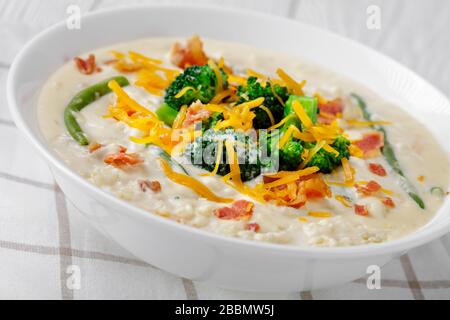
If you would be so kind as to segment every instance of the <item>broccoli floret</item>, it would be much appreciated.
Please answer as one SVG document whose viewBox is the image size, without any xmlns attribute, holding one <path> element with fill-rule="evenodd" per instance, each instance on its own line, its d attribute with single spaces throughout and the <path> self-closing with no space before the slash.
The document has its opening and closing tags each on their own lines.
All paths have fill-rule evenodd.
<svg viewBox="0 0 450 320">
<path fill-rule="evenodd" d="M 304 149 L 300 141 L 291 140 L 282 147 L 279 152 L 280 170 L 285 171 L 293 171 L 298 169 L 302 161 L 302 157 L 301 156 Z"/>
<path fill-rule="evenodd" d="M 307 112 L 313 123 L 317 123 L 317 101 L 315 98 L 303 97 L 291 95 L 286 102 L 284 110 L 284 117 L 291 117 L 283 126 L 278 134 L 281 138 L 291 125 L 298 127 L 301 131 L 302 125 L 293 108 L 292 103 L 296 100 L 300 102 Z M 291 137 L 278 152 L 279 164 L 279 170 L 288 171 L 298 170 L 299 167 L 303 160 L 301 156 L 304 149 L 302 142 L 297 139 Z M 273 133 L 272 139 L 276 136 Z M 274 149 L 272 152 L 276 152 Z M 271 154 L 275 155 L 277 154 L 273 153 Z"/>
<path fill-rule="evenodd" d="M 279 134 L 273 133 L 269 135 L 266 131 L 262 130 L 259 135 L 260 160 L 263 172 L 290 171 L 298 170 L 302 160 L 301 156 L 304 149 L 301 141 L 292 138 L 280 149 L 278 148 L 279 142 Z"/>
<path fill-rule="evenodd" d="M 172 108 L 178 110 L 184 105 L 189 105 L 199 99 L 202 103 L 207 103 L 215 96 L 216 92 L 217 77 L 216 76 L 213 69 L 207 65 L 202 66 L 192 66 L 184 70 L 184 72 L 177 76 L 167 89 L 166 89 L 164 101 Z M 191 87 L 194 89 L 188 91 L 182 96 L 179 98 L 174 97 L 185 87 Z M 228 87 L 227 77 L 225 73 L 221 70 L 220 70 L 222 74 L 223 88 Z"/>
<path fill-rule="evenodd" d="M 330 173 L 337 167 L 341 165 L 341 161 L 344 157 L 348 159 L 350 156 L 348 149 L 349 144 L 350 146 L 350 141 L 342 136 L 338 136 L 334 142 L 331 146 L 340 153 L 337 157 L 334 153 L 326 152 L 323 148 L 316 153 L 313 157 L 306 165 L 306 167 L 316 166 L 320 168 L 320 172 L 325 173 Z M 305 148 L 310 149 L 314 147 L 316 143 L 305 143 Z"/>
<path fill-rule="evenodd" d="M 234 148 L 237 154 L 240 168 L 242 181 L 249 181 L 260 175 L 261 171 L 261 165 L 258 156 L 258 149 L 252 137 L 243 133 L 230 129 L 216 131 L 212 130 L 207 130 L 202 136 L 195 139 L 192 143 L 188 145 L 185 152 L 187 157 L 192 164 L 205 170 L 211 172 L 214 170 L 216 164 L 219 142 L 222 141 L 222 157 L 217 174 L 224 176 L 230 172 L 230 162 L 227 158 L 227 153 L 225 143 L 227 141 L 236 141 Z"/>
<path fill-rule="evenodd" d="M 249 77 L 247 80 L 247 85 L 243 86 L 239 86 L 237 94 L 240 98 L 237 104 L 253 100 L 261 97 L 265 97 L 264 106 L 270 110 L 276 123 L 280 121 L 283 117 L 284 112 L 284 108 L 282 104 L 275 95 L 276 94 L 284 103 L 288 98 L 289 94 L 287 88 L 276 84 L 272 86 L 268 81 L 264 86 L 258 82 L 256 77 Z M 254 111 L 256 116 L 253 121 L 253 127 L 256 129 L 264 129 L 269 128 L 272 124 L 268 115 L 262 108 L 256 108 Z"/>
<path fill-rule="evenodd" d="M 206 119 L 205 118 L 202 122 L 202 130 L 205 131 L 211 129 L 213 129 L 215 126 L 219 121 L 224 119 L 223 114 L 219 112 L 214 112 L 216 113 L 212 113 L 211 116 Z"/>
<path fill-rule="evenodd" d="M 340 136 L 336 138 L 334 142 L 331 146 L 338 151 L 340 155 L 339 156 L 338 158 L 335 157 L 337 162 L 340 163 L 341 159 L 345 157 L 346 158 L 348 159 L 350 157 L 350 153 L 348 148 L 350 145 L 351 144 L 349 140 L 343 136 Z"/>
</svg>

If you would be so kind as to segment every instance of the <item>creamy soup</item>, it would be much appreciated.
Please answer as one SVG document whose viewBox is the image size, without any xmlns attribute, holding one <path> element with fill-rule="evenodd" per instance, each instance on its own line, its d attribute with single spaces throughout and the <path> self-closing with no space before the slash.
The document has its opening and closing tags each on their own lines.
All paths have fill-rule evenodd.
<svg viewBox="0 0 450 320">
<path fill-rule="evenodd" d="M 49 144 L 62 159 L 81 176 L 100 188 L 147 211 L 193 227 L 228 236 L 259 241 L 300 246 L 346 246 L 386 242 L 409 234 L 428 223 L 443 202 L 449 185 L 449 169 L 447 155 L 434 141 L 425 127 L 403 111 L 365 88 L 345 78 L 304 60 L 239 44 L 208 40 L 204 40 L 204 52 L 195 47 L 201 42 L 185 45 L 186 39 L 151 38 L 94 50 L 95 62 L 86 55 L 61 67 L 44 85 L 39 102 L 39 120 L 41 129 Z M 222 175 L 208 172 L 220 167 L 214 160 L 221 153 L 231 159 L 235 147 L 225 141 L 217 142 L 217 150 L 208 171 L 201 165 L 194 165 L 186 150 L 191 150 L 194 119 L 206 124 L 211 117 L 219 115 L 219 120 L 212 127 L 217 130 L 230 129 L 240 133 L 252 128 L 259 116 L 270 122 L 265 128 L 273 138 L 273 132 L 279 132 L 279 141 L 275 148 L 285 155 L 279 162 L 288 161 L 281 172 L 264 172 L 258 175 L 260 168 L 248 179 L 241 178 L 247 167 L 243 163 L 239 171 L 231 164 L 224 164 Z M 165 100 L 165 92 L 175 78 L 190 68 L 190 64 L 205 64 L 206 60 L 215 61 L 207 65 L 215 78 L 213 99 L 173 107 L 175 119 L 168 120 L 156 113 Z M 121 75 L 128 79 L 129 85 L 119 84 L 114 89 L 78 110 L 69 111 L 69 126 L 77 122 L 85 140 L 80 144 L 68 131 L 64 116 L 67 105 L 78 92 L 106 79 Z M 247 80 L 253 76 L 266 94 L 265 100 L 252 97 Z M 185 138 L 182 143 L 166 142 L 160 139 L 163 133 L 172 133 L 177 128 Z M 201 87 L 180 88 L 173 100 L 184 99 L 193 92 L 197 94 Z M 363 99 L 371 115 L 365 114 L 352 92 Z M 349 143 L 343 147 L 335 143 L 338 136 Z M 298 153 L 283 148 L 289 144 L 300 149 Z M 170 160 L 162 151 L 168 152 L 178 150 Z M 261 106 L 281 109 L 276 118 L 275 110 Z M 285 112 L 289 105 L 292 109 L 289 117 Z M 266 90 L 269 85 L 280 89 Z M 261 137 L 261 132 L 256 130 L 256 137 Z"/>
</svg>

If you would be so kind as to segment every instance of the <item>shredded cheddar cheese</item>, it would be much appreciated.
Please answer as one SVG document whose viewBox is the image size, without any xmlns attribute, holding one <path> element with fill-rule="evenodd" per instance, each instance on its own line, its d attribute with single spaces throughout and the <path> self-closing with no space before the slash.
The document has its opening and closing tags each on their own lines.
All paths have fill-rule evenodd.
<svg viewBox="0 0 450 320">
<path fill-rule="evenodd" d="M 288 88 L 292 90 L 292 91 L 295 95 L 302 96 L 304 95 L 303 88 L 303 87 L 306 82 L 307 81 L 302 81 L 302 83 L 298 83 L 283 70 L 280 67 L 277 71 L 278 76 L 282 79 Z"/>
<path fill-rule="evenodd" d="M 209 59 L 208 64 L 212 70 L 213 70 L 216 77 L 216 93 L 220 93 L 223 89 L 223 79 L 222 74 L 215 62 Z"/>
<path fill-rule="evenodd" d="M 241 85 L 246 85 L 247 83 L 247 79 L 243 77 L 235 75 L 229 75 L 228 78 L 229 83 L 231 83 Z"/>
<path fill-rule="evenodd" d="M 268 128 L 269 131 L 276 129 L 282 126 L 283 125 L 289 120 L 293 118 L 293 115 L 289 115 L 284 118 L 278 123 Z"/>
<path fill-rule="evenodd" d="M 260 73 L 255 71 L 256 70 L 248 69 L 246 71 L 248 76 L 253 77 L 255 77 L 262 80 L 266 80 L 268 77 Z"/>
<path fill-rule="evenodd" d="M 357 126 L 366 126 L 370 127 L 376 125 L 390 125 L 393 123 L 386 121 L 361 121 L 353 119 L 349 119 L 345 121 L 350 125 Z"/>
<path fill-rule="evenodd" d="M 233 145 L 235 142 L 227 140 L 225 144 L 227 154 L 227 158 L 229 162 L 230 168 L 230 173 L 221 178 L 225 183 L 239 192 L 248 196 L 262 203 L 265 203 L 264 196 L 265 192 L 266 192 L 262 183 L 258 184 L 252 188 L 243 183 L 240 176 L 240 168 L 238 162 L 238 158 L 235 150 Z"/>
<path fill-rule="evenodd" d="M 257 99 L 243 103 L 232 108 L 233 109 L 223 108 L 219 107 L 218 109 L 223 113 L 224 120 L 218 122 L 214 129 L 217 130 L 228 128 L 230 127 L 239 130 L 245 131 L 251 129 L 253 125 L 253 120 L 256 116 L 252 109 L 261 106 L 265 99 L 261 97 Z M 207 110 L 211 110 L 211 106 L 207 106 Z M 214 109 L 214 105 L 212 108 Z"/>
<path fill-rule="evenodd" d="M 258 107 L 265 111 L 269 118 L 272 126 L 276 125 L 275 124 L 275 119 L 271 111 L 270 110 L 270 109 L 263 105 L 262 105 Z"/>
<path fill-rule="evenodd" d="M 307 157 L 302 163 L 301 167 L 303 167 L 303 169 L 314 156 L 316 153 L 320 151 L 326 143 L 326 141 L 319 141 L 321 142 L 317 142 L 317 143 L 313 148 L 309 150 Z"/>
<path fill-rule="evenodd" d="M 351 156 L 361 158 L 363 158 L 364 154 L 364 152 L 357 146 L 355 144 L 351 144 L 348 149 Z"/>
<path fill-rule="evenodd" d="M 217 152 L 215 166 L 212 172 L 202 174 L 202 176 L 215 176 L 217 173 L 219 169 L 220 164 L 223 156 L 223 140 L 219 140 L 216 152 Z"/>
<path fill-rule="evenodd" d="M 192 87 L 190 86 L 186 86 L 188 87 L 185 87 L 176 94 L 175 97 L 176 98 L 178 99 L 185 95 L 188 91 L 194 91 L 196 90 Z"/>
<path fill-rule="evenodd" d="M 284 133 L 280 141 L 279 142 L 279 147 L 280 149 L 284 147 L 285 145 L 289 140 L 292 136 L 293 132 L 296 128 L 295 126 L 291 125 Z"/>
<path fill-rule="evenodd" d="M 354 186 L 354 183 L 350 183 L 334 181 L 326 181 L 326 184 L 332 186 L 336 186 L 349 188 Z"/>
<path fill-rule="evenodd" d="M 345 197 L 341 195 L 337 195 L 336 194 L 335 199 L 338 201 L 343 205 L 348 208 L 353 208 L 353 206 L 351 202 L 352 201 L 350 201 Z"/>
<path fill-rule="evenodd" d="M 313 96 L 318 100 L 319 105 L 324 105 L 328 103 L 328 100 L 323 97 L 319 92 L 315 92 Z"/>
<path fill-rule="evenodd" d="M 308 212 L 308 215 L 312 217 L 319 218 L 329 218 L 333 216 L 332 213 L 328 212 L 316 211 L 312 211 Z"/>
<path fill-rule="evenodd" d="M 355 170 L 351 166 L 348 159 L 344 157 L 344 158 L 341 159 L 341 161 L 343 168 L 345 178 L 345 182 L 348 183 L 352 183 L 354 180 L 354 174 Z"/>
<path fill-rule="evenodd" d="M 296 100 L 294 102 L 293 100 L 292 106 L 295 112 L 300 120 L 306 128 L 309 128 L 313 126 L 313 122 L 312 121 L 307 114 L 300 102 Z"/>
<path fill-rule="evenodd" d="M 270 88 L 271 86 L 272 93 L 283 107 L 285 106 L 285 104 L 283 100 L 276 92 L 273 80 L 269 80 Z"/>
<path fill-rule="evenodd" d="M 163 96 L 163 90 L 169 86 L 169 85 L 179 73 L 179 71 L 161 66 L 162 62 L 161 60 L 148 57 L 133 51 L 129 51 L 127 55 L 121 52 L 113 51 L 112 53 L 118 61 L 114 64 L 116 69 L 122 72 L 139 72 L 136 84 L 137 85 L 145 89 L 150 93 L 159 96 Z"/>
<path fill-rule="evenodd" d="M 282 179 L 280 178 L 282 178 L 294 176 L 298 179 L 303 176 L 311 175 L 312 174 L 317 172 L 321 169 L 315 166 L 313 166 L 305 169 L 294 171 L 280 171 L 277 173 L 269 175 L 266 177 Z"/>
<path fill-rule="evenodd" d="M 143 55 L 134 51 L 129 51 L 128 53 L 130 58 L 133 62 L 137 63 L 141 61 L 145 61 L 149 63 L 160 64 L 162 64 L 162 60 L 151 58 Z"/>
<path fill-rule="evenodd" d="M 221 103 L 224 99 L 229 97 L 233 95 L 233 91 L 229 90 L 225 90 L 216 94 L 214 98 L 209 102 L 212 104 L 217 104 Z"/>
<path fill-rule="evenodd" d="M 323 148 L 324 148 L 324 150 L 330 153 L 332 153 L 337 157 L 339 156 L 339 152 L 329 145 L 329 144 L 325 144 Z"/>
<path fill-rule="evenodd" d="M 189 188 L 202 197 L 214 202 L 229 203 L 233 202 L 233 199 L 220 197 L 215 194 L 206 186 L 202 183 L 196 179 L 190 176 L 173 171 L 170 165 L 167 161 L 163 159 L 159 159 L 163 171 L 168 178 L 174 182 Z"/>
<path fill-rule="evenodd" d="M 142 106 L 129 96 L 116 81 L 113 80 L 108 83 L 108 87 L 115 93 L 120 100 L 134 111 L 137 112 L 150 116 L 152 118 L 157 119 L 157 115 L 151 111 Z"/>
</svg>

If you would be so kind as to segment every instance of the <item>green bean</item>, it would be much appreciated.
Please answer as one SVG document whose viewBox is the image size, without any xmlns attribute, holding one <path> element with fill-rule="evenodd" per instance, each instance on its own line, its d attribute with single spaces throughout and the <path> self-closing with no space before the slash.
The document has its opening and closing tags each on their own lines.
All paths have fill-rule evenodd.
<svg viewBox="0 0 450 320">
<path fill-rule="evenodd" d="M 81 146 L 85 146 L 89 144 L 89 141 L 86 135 L 82 130 L 75 117 L 75 113 L 80 112 L 83 108 L 105 95 L 111 92 L 111 90 L 108 86 L 108 83 L 113 80 L 123 87 L 129 85 L 128 79 L 122 76 L 118 76 L 103 81 L 93 85 L 81 91 L 73 97 L 65 109 L 64 114 L 64 122 L 69 133 Z"/>
<path fill-rule="evenodd" d="M 410 181 L 406 177 L 396 156 L 392 144 L 389 142 L 387 133 L 384 127 L 377 125 L 373 125 L 372 128 L 382 133 L 384 137 L 384 144 L 382 152 L 386 160 L 394 171 L 398 174 L 400 181 L 400 185 L 405 192 L 414 200 L 421 209 L 425 209 L 425 204 Z M 366 121 L 372 121 L 372 116 L 367 107 L 366 103 L 361 97 L 356 94 L 352 93 L 351 95 L 356 101 L 358 105 L 362 112 L 363 116 Z"/>
</svg>

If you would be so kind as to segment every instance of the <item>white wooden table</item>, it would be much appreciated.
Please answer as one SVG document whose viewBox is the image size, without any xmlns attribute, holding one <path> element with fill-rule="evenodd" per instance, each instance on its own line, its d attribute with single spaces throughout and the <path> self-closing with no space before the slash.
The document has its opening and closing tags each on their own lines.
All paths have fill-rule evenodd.
<svg viewBox="0 0 450 320">
<path fill-rule="evenodd" d="M 66 200 L 54 182 L 48 168 L 36 155 L 12 123 L 7 107 L 4 84 L 0 89 L 0 206 L 0 298 L 25 298 L 76 299 L 100 298 L 187 299 L 247 298 L 300 299 L 384 298 L 399 299 L 450 298 L 450 235 L 413 251 L 382 269 L 382 290 L 368 290 L 364 279 L 335 288 L 310 292 L 282 294 L 252 294 L 225 290 L 179 278 L 157 269 L 132 257 L 89 226 Z M 328 29 L 366 44 L 392 57 L 421 75 L 450 96 L 450 64 L 448 60 L 450 49 L 450 2 L 445 0 L 249 0 L 200 0 L 196 1 L 142 0 L 0 0 L 0 82 L 5 83 L 9 67 L 14 57 L 27 40 L 44 28 L 67 17 L 66 8 L 71 4 L 79 5 L 84 13 L 104 8 L 137 3 L 184 3 L 209 4 L 266 12 L 295 19 Z M 373 12 L 380 9 L 381 29 L 367 28 L 367 22 Z"/>
</svg>

